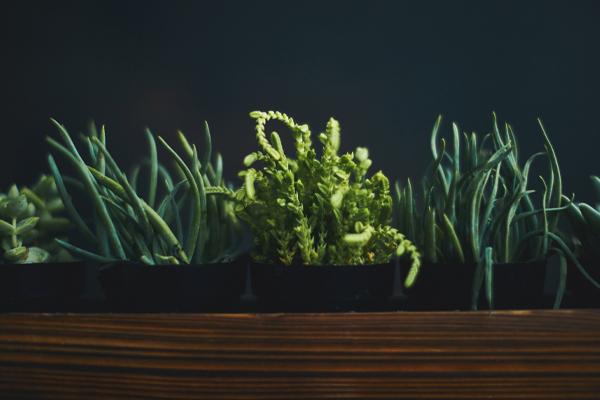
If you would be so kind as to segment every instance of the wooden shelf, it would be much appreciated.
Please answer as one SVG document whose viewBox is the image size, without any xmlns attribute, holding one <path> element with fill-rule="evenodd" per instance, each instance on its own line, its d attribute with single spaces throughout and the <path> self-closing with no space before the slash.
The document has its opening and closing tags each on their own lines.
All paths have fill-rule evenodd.
<svg viewBox="0 0 600 400">
<path fill-rule="evenodd" d="M 211 314 L 143 315 L 91 314 L 52 315 L 48 314 L 0 314 L 0 397 L 10 399 L 32 398 L 65 399 L 121 398 L 126 399 L 226 399 L 335 398 L 358 399 L 439 398 L 537 398 L 541 399 L 596 398 L 600 395 L 600 310 L 562 310 L 552 311 L 308 314 L 246 314 L 224 315 Z"/>
</svg>

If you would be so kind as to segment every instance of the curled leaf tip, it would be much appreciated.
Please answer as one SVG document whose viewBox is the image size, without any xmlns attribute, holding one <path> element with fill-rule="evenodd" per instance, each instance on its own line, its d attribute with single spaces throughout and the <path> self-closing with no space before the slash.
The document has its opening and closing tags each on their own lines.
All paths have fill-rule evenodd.
<svg viewBox="0 0 600 400">
<path fill-rule="evenodd" d="M 263 117 L 265 113 L 261 111 L 253 111 L 249 113 L 249 116 L 254 119 L 257 119 Z"/>
<path fill-rule="evenodd" d="M 355 154 L 356 159 L 360 162 L 362 162 L 368 159 L 369 155 L 369 152 L 367 148 L 363 147 L 357 147 Z"/>
<path fill-rule="evenodd" d="M 257 154 L 255 153 L 251 153 L 246 156 L 243 161 L 244 166 L 246 166 L 247 167 L 252 165 L 258 158 Z"/>
</svg>

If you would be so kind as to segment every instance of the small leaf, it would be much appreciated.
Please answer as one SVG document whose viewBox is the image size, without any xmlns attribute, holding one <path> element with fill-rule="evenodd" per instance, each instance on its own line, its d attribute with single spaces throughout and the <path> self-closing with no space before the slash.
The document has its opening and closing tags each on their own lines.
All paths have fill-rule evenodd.
<svg viewBox="0 0 600 400">
<path fill-rule="evenodd" d="M 30 217 L 23 220 L 19 221 L 16 228 L 16 234 L 18 235 L 22 235 L 32 230 L 37 224 L 39 220 L 39 217 Z"/>
<path fill-rule="evenodd" d="M 30 203 L 29 203 L 26 211 L 24 214 L 24 216 L 29 217 L 35 216 L 36 212 L 36 208 L 34 204 Z"/>
<path fill-rule="evenodd" d="M 363 245 L 371 239 L 374 229 L 370 226 L 362 232 L 360 233 L 351 233 L 344 235 L 344 242 L 351 245 Z"/>
<path fill-rule="evenodd" d="M 42 175 L 32 189 L 35 194 L 41 198 L 45 198 L 49 197 L 54 193 L 56 193 L 56 187 L 54 183 L 54 179 L 51 177 L 46 175 Z"/>
<path fill-rule="evenodd" d="M 355 158 L 360 162 L 364 161 L 368 159 L 369 153 L 368 149 L 364 147 L 357 147 L 356 151 L 355 152 Z"/>
<path fill-rule="evenodd" d="M 11 197 L 9 194 L 9 197 L 3 200 L 0 204 L 0 215 L 11 218 L 16 218 L 20 215 L 27 210 L 28 204 L 27 199 L 24 195 L 20 195 L 16 197 Z"/>
<path fill-rule="evenodd" d="M 405 288 L 410 288 L 414 285 L 417 275 L 419 271 L 419 264 L 417 263 L 413 263 L 410 268 L 404 283 Z"/>
<path fill-rule="evenodd" d="M 592 207 L 584 203 L 580 203 L 579 207 L 588 225 L 596 232 L 600 232 L 600 213 Z"/>
<path fill-rule="evenodd" d="M 5 221 L 0 219 L 0 235 L 10 236 L 14 234 L 14 229 L 13 225 L 10 224 Z"/>
<path fill-rule="evenodd" d="M 45 208 L 45 203 L 43 199 L 41 198 L 29 188 L 23 188 L 22 193 L 27 197 L 28 201 L 32 203 L 37 207 L 41 209 Z"/>
<path fill-rule="evenodd" d="M 207 167 L 211 160 L 212 154 L 212 141 L 209 127 L 207 122 L 204 120 L 203 127 L 203 131 L 202 140 L 203 138 L 201 153 L 199 156 L 201 169 L 201 173 L 205 175 Z"/>
<path fill-rule="evenodd" d="M 50 257 L 49 253 L 45 250 L 37 247 L 30 247 L 28 250 L 27 257 L 18 263 L 25 264 L 32 264 L 43 263 L 47 262 Z"/>
<path fill-rule="evenodd" d="M 341 207 L 345 193 L 345 191 L 341 188 L 340 187 L 331 197 L 331 201 L 330 199 L 333 208 L 337 209 Z"/>
<path fill-rule="evenodd" d="M 8 193 L 8 198 L 13 199 L 19 197 L 20 193 L 18 188 L 16 185 L 12 185 L 9 190 Z"/>
<path fill-rule="evenodd" d="M 591 176 L 592 181 L 595 192 L 596 190 L 596 194 L 600 199 L 600 178 L 597 176 Z"/>
<path fill-rule="evenodd" d="M 264 118 L 265 114 L 264 112 L 260 111 L 253 111 L 249 113 L 249 116 L 254 119 Z"/>
<path fill-rule="evenodd" d="M 244 158 L 243 162 L 244 166 L 248 167 L 252 165 L 258 158 L 258 157 L 257 153 L 250 153 Z"/>
<path fill-rule="evenodd" d="M 60 198 L 56 198 L 49 200 L 46 205 L 46 210 L 53 213 L 57 212 L 61 212 L 65 210 L 65 206 Z"/>
<path fill-rule="evenodd" d="M 116 261 L 116 259 L 102 256 L 88 251 L 75 246 L 67 242 L 63 241 L 59 239 L 56 239 L 56 243 L 64 249 L 80 257 L 85 260 L 88 260 L 101 263 L 107 263 Z"/>
<path fill-rule="evenodd" d="M 245 182 L 244 187 L 245 185 L 246 194 L 249 199 L 254 199 L 255 197 L 255 188 L 254 186 L 255 174 L 250 172 L 245 175 Z"/>
<path fill-rule="evenodd" d="M 152 207 L 154 207 L 156 202 L 157 187 L 158 181 L 158 163 L 157 148 L 155 140 L 153 135 L 149 129 L 146 129 L 146 134 L 149 146 L 150 152 L 150 176 L 148 186 L 148 204 Z"/>
<path fill-rule="evenodd" d="M 406 247 L 404 242 L 402 242 L 397 246 L 396 251 L 396 256 L 399 257 L 403 255 L 406 251 Z"/>
<path fill-rule="evenodd" d="M 23 259 L 27 258 L 28 249 L 24 246 L 20 246 L 15 248 L 7 250 L 4 255 L 5 259 L 11 262 L 16 262 Z"/>
<path fill-rule="evenodd" d="M 359 165 L 360 165 L 360 168 L 364 170 L 368 170 L 372 164 L 372 160 L 368 159 L 364 159 L 366 160 L 361 161 Z"/>
<path fill-rule="evenodd" d="M 159 264 L 164 265 L 178 265 L 181 263 L 180 262 L 176 257 L 172 256 L 166 256 L 158 254 L 154 254 L 155 258 L 159 261 Z"/>
</svg>

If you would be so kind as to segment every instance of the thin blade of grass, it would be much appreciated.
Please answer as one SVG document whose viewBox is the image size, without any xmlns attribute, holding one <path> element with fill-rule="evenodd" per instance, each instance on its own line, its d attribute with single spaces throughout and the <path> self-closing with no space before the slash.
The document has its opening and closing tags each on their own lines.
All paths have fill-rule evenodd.
<svg viewBox="0 0 600 400">
<path fill-rule="evenodd" d="M 107 229 L 107 233 L 112 246 L 115 252 L 120 259 L 125 259 L 125 252 L 117 234 L 116 230 L 105 205 L 101 199 L 93 177 L 81 159 L 81 157 L 78 157 L 72 154 L 62 145 L 51 138 L 47 138 L 47 142 L 56 150 L 64 156 L 75 168 L 78 172 L 95 207 L 100 219 Z"/>
<path fill-rule="evenodd" d="M 153 135 L 149 129 L 146 129 L 146 134 L 148 142 L 150 153 L 150 174 L 149 181 L 148 198 L 147 202 L 150 207 L 154 207 L 156 202 L 157 187 L 158 177 L 158 161 L 157 148 L 155 140 Z"/>
</svg>

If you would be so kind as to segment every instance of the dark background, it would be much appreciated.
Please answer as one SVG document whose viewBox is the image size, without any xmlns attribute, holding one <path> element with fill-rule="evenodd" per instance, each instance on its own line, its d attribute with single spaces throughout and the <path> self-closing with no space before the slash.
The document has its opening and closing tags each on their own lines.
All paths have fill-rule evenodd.
<svg viewBox="0 0 600 400">
<path fill-rule="evenodd" d="M 0 188 L 13 181 L 27 184 L 46 168 L 44 135 L 55 133 L 47 118 L 54 116 L 74 132 L 83 130 L 90 118 L 108 125 L 110 148 L 125 166 L 146 152 L 143 128 L 147 126 L 173 140 L 177 128 L 195 136 L 204 118 L 210 122 L 216 147 L 224 156 L 227 175 L 234 180 L 244 155 L 256 148 L 252 123 L 247 112 L 256 109 L 278 109 L 308 123 L 317 134 L 331 115 L 341 120 L 343 148 L 348 151 L 359 145 L 368 145 L 377 168 L 381 168 L 392 178 L 418 176 L 429 160 L 429 134 L 436 115 L 441 112 L 447 121 L 458 120 L 464 130 L 489 131 L 492 109 L 515 126 L 524 153 L 543 148 L 535 118 L 542 117 L 555 144 L 564 173 L 566 192 L 577 191 L 579 199 L 590 199 L 589 174 L 597 174 L 600 139 L 598 112 L 600 85 L 600 2 L 591 1 L 463 1 L 263 2 L 259 1 L 167 2 L 82 1 L 78 2 L 12 2 L 20 4 L 3 5 L 0 27 L 1 122 Z"/>
</svg>

